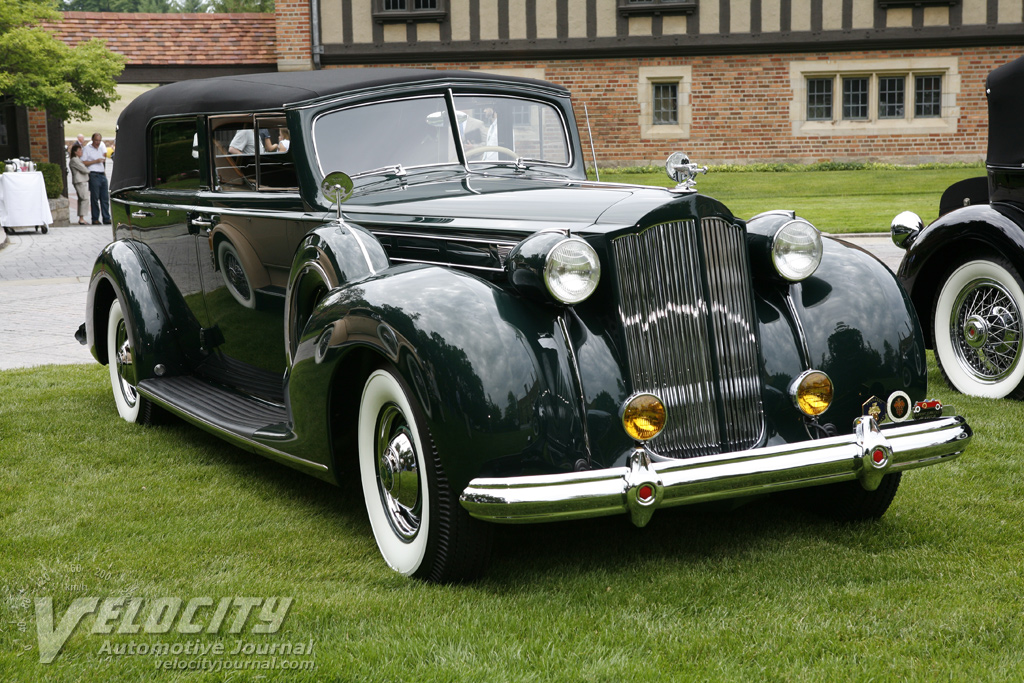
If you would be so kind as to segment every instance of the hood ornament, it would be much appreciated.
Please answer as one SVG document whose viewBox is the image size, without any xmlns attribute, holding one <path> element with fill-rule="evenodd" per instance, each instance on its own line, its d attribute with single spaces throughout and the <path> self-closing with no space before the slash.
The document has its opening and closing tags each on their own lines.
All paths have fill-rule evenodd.
<svg viewBox="0 0 1024 683">
<path fill-rule="evenodd" d="M 677 192 L 695 192 L 696 183 L 695 178 L 697 174 L 704 174 L 708 173 L 708 167 L 691 163 L 689 157 L 683 152 L 675 152 L 667 159 L 665 167 L 668 176 L 679 184 L 670 191 Z"/>
</svg>

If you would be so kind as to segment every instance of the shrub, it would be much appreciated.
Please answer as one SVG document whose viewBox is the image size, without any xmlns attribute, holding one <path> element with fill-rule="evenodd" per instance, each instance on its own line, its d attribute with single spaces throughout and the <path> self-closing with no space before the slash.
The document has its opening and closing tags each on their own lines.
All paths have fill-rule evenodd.
<svg viewBox="0 0 1024 683">
<path fill-rule="evenodd" d="M 58 164 L 46 162 L 37 162 L 35 168 L 43 174 L 47 197 L 53 199 L 61 196 L 63 189 L 63 181 L 61 168 Z"/>
</svg>

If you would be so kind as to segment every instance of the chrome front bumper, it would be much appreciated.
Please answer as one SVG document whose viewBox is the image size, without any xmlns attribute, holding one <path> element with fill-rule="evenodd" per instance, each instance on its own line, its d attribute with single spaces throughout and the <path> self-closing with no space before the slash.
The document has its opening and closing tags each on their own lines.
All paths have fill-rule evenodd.
<svg viewBox="0 0 1024 683">
<path fill-rule="evenodd" d="M 849 435 L 668 462 L 652 462 L 648 450 L 638 447 L 630 456 L 628 466 L 564 474 L 472 479 L 459 500 L 471 516 L 488 521 L 506 523 L 529 523 L 595 517 L 629 512 L 635 525 L 643 527 L 658 508 L 730 498 L 858 479 L 867 490 L 875 490 L 885 474 L 936 464 L 955 458 L 966 448 L 973 434 L 963 417 L 952 416 L 879 426 L 872 417 L 857 418 L 854 434 Z"/>
</svg>

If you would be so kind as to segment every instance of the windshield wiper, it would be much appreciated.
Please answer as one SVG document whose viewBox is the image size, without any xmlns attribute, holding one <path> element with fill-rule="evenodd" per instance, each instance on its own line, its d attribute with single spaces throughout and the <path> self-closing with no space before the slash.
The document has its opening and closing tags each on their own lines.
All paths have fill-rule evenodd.
<svg viewBox="0 0 1024 683">
<path fill-rule="evenodd" d="M 401 164 L 394 164 L 358 173 L 352 177 L 357 178 L 365 176 L 382 174 L 387 176 L 390 178 L 404 178 L 407 176 L 407 172 Z"/>
</svg>

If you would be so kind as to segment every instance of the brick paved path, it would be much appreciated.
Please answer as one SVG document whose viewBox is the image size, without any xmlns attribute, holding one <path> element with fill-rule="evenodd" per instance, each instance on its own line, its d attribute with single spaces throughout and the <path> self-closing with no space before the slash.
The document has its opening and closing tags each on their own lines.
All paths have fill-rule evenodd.
<svg viewBox="0 0 1024 683">
<path fill-rule="evenodd" d="M 111 226 L 75 226 L 65 227 L 52 226 L 47 234 L 24 231 L 8 236 L 8 244 L 0 250 L 0 370 L 54 363 L 88 363 L 95 362 L 88 350 L 74 339 L 73 335 L 85 318 L 85 304 L 89 278 L 96 256 L 111 239 Z"/>
</svg>

